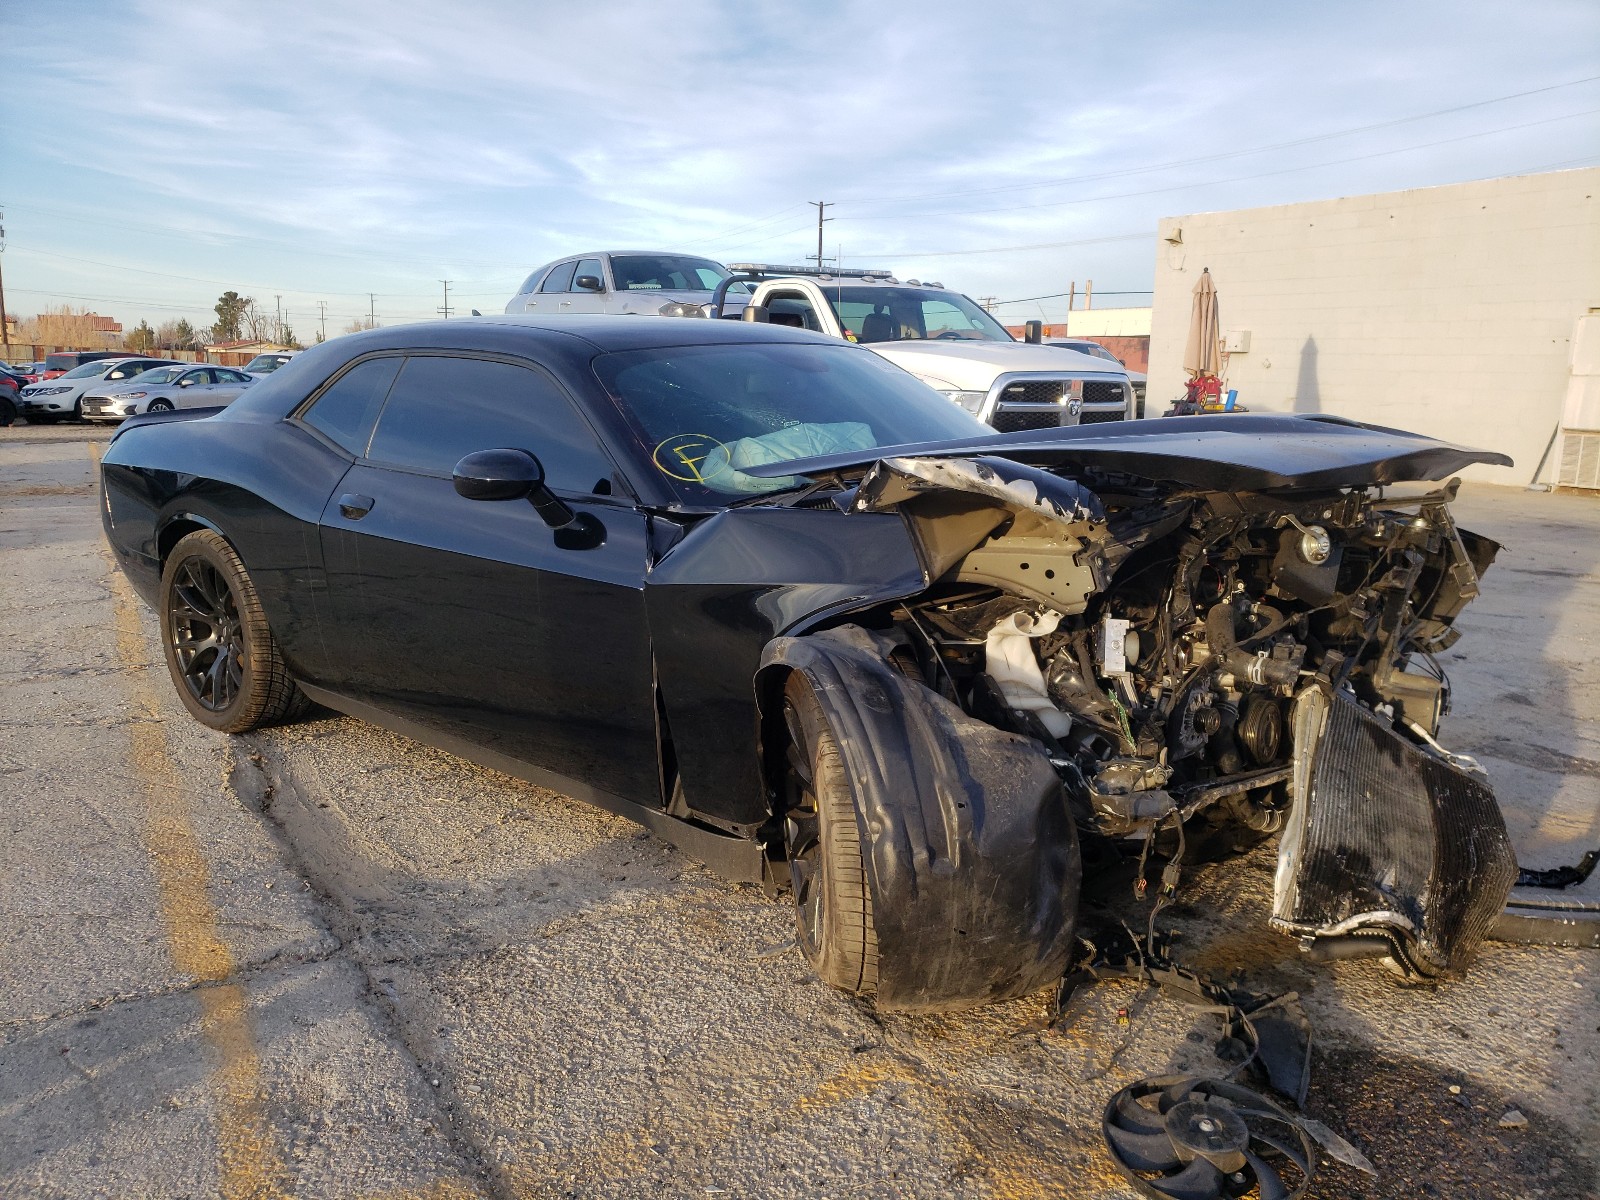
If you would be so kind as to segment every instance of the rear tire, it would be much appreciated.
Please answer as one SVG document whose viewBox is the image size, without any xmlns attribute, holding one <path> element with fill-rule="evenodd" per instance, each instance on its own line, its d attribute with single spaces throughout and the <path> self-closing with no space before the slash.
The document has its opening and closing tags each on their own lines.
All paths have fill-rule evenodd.
<svg viewBox="0 0 1600 1200">
<path fill-rule="evenodd" d="M 236 733 L 295 718 L 307 709 L 310 703 L 291 678 L 265 618 L 259 599 L 242 563 L 232 546 L 214 531 L 202 530 L 183 537 L 169 554 L 162 574 L 159 612 L 164 656 L 179 698 L 197 721 L 221 732 Z"/>
<path fill-rule="evenodd" d="M 17 420 L 18 411 L 13 401 L 8 397 L 0 395 L 0 427 L 9 427 Z"/>
<path fill-rule="evenodd" d="M 832 728 L 806 677 L 798 671 L 789 675 L 784 692 L 784 716 L 789 735 L 788 768 L 785 774 L 785 840 L 789 855 L 797 924 L 797 941 L 809 965 L 826 984 L 857 996 L 872 997 L 878 984 L 878 948 L 856 810 L 848 775 Z"/>
</svg>

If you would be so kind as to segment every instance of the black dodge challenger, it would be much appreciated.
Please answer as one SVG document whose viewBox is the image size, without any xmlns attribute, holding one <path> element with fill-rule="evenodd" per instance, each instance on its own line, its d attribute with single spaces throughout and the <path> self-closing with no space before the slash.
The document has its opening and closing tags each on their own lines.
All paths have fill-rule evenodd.
<svg viewBox="0 0 1600 1200">
<path fill-rule="evenodd" d="M 733 879 L 792 883 L 800 947 L 823 980 L 890 1009 L 947 1009 L 1019 995 L 1058 979 L 1070 957 L 1085 853 L 1200 853 L 1280 839 L 1271 924 L 1318 958 L 1374 955 L 1408 979 L 1443 977 L 1464 967 L 1506 898 L 1516 870 L 1497 804 L 1480 771 L 1436 741 L 1450 691 L 1436 657 L 1498 546 L 1452 524 L 1453 484 L 1429 486 L 1467 464 L 1507 458 L 1332 418 L 1232 415 L 997 434 L 870 351 L 816 335 L 752 322 L 498 317 L 407 326 L 342 337 L 301 354 L 225 409 L 132 418 L 103 455 L 104 528 L 123 571 L 159 614 L 164 652 L 179 698 L 198 721 L 230 733 L 293 718 L 314 701 L 634 818 Z"/>
</svg>

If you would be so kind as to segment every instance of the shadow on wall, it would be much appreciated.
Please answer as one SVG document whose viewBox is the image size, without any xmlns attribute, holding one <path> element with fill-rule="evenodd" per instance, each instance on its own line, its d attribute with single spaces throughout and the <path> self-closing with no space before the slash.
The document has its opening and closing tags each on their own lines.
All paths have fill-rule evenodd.
<svg viewBox="0 0 1600 1200">
<path fill-rule="evenodd" d="M 1302 347 L 1292 411 L 1296 413 L 1321 413 L 1321 400 L 1317 372 L 1318 349 L 1314 337 L 1308 337 Z"/>
</svg>

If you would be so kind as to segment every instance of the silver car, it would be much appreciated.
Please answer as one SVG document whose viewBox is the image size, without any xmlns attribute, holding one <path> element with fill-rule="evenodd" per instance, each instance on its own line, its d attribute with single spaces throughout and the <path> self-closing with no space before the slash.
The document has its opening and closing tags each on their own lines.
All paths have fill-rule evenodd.
<svg viewBox="0 0 1600 1200">
<path fill-rule="evenodd" d="M 717 283 L 731 273 L 718 262 L 697 256 L 649 252 L 595 252 L 562 258 L 533 272 L 506 306 L 504 312 L 549 315 L 607 314 L 686 315 L 685 308 L 699 308 L 709 302 Z M 742 285 L 730 290 L 730 300 L 748 295 Z"/>
<path fill-rule="evenodd" d="M 179 363 L 144 372 L 115 390 L 99 387 L 83 397 L 82 416 L 92 421 L 119 421 L 140 413 L 170 411 L 181 408 L 205 408 L 226 406 L 256 380 L 241 370 L 225 367 Z"/>
<path fill-rule="evenodd" d="M 22 389 L 17 402 L 18 415 L 27 418 L 31 424 L 52 424 L 63 419 L 83 416 L 84 399 L 88 391 L 104 392 L 103 383 L 124 384 L 154 367 L 165 365 L 169 361 L 139 356 L 98 359 L 80 365 L 51 380 L 44 380 Z"/>
</svg>

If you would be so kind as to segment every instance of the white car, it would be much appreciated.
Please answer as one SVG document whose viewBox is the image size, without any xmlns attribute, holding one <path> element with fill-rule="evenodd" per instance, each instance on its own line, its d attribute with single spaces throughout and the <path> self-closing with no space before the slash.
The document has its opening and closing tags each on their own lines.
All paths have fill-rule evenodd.
<svg viewBox="0 0 1600 1200">
<path fill-rule="evenodd" d="M 146 371 L 114 390 L 101 387 L 83 397 L 82 415 L 90 421 L 120 421 L 140 413 L 170 411 L 181 408 L 205 408 L 226 406 L 256 379 L 239 369 L 207 365 L 175 364 Z"/>
<path fill-rule="evenodd" d="M 241 369 L 246 373 L 259 379 L 287 364 L 299 351 L 288 351 L 266 352 L 257 355 Z"/>
<path fill-rule="evenodd" d="M 85 416 L 83 405 L 88 391 L 104 392 L 104 384 L 122 385 L 152 368 L 165 365 L 169 361 L 137 356 L 128 356 L 97 360 L 80 365 L 53 379 L 41 381 L 22 389 L 17 403 L 18 415 L 27 418 L 30 424 L 53 424 L 63 419 Z"/>
</svg>

